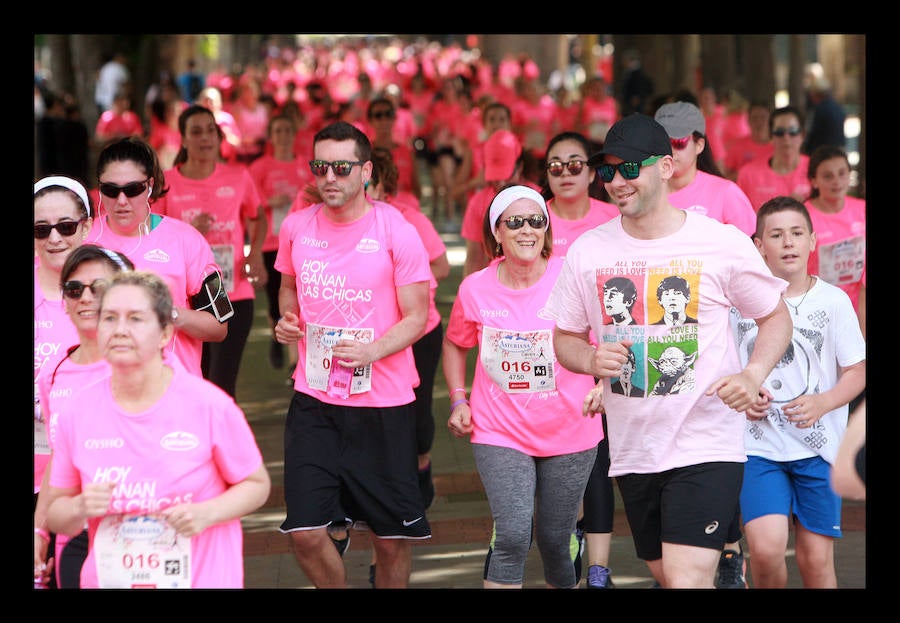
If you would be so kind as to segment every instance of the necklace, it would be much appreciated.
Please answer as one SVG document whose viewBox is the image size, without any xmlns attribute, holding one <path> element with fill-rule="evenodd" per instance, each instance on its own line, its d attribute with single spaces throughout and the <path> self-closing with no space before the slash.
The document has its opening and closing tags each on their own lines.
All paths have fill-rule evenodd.
<svg viewBox="0 0 900 623">
<path fill-rule="evenodd" d="M 812 286 L 814 282 L 811 274 L 808 278 L 808 286 L 801 299 L 797 305 L 792 304 L 785 298 L 784 300 L 786 304 L 794 310 L 795 316 L 799 316 L 798 308 L 802 305 Z"/>
</svg>

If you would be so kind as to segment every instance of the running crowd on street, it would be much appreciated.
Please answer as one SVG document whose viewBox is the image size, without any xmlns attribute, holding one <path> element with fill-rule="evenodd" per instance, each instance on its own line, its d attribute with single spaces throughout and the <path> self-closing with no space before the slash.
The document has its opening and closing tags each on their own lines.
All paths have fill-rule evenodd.
<svg viewBox="0 0 900 623">
<path fill-rule="evenodd" d="M 35 76 L 36 169 L 34 192 L 34 588 L 244 588 L 242 519 L 264 505 L 273 486 L 236 388 L 256 306 L 266 309 L 269 365 L 289 374 L 292 392 L 284 429 L 284 532 L 302 573 L 318 588 L 346 588 L 350 529 L 369 529 L 373 549 L 368 582 L 374 588 L 407 588 L 413 567 L 413 544 L 431 539 L 428 511 L 435 497 L 431 452 L 437 426 L 469 442 L 494 523 L 486 549 L 482 588 L 523 588 L 527 553 L 537 546 L 547 588 L 615 589 L 616 570 L 610 552 L 617 487 L 638 557 L 660 588 L 784 588 L 788 584 L 787 542 L 793 534 L 798 571 L 805 588 L 838 588 L 833 542 L 841 537 L 842 500 L 865 500 L 866 264 L 865 199 L 857 195 L 843 126 L 846 113 L 815 65 L 807 76 L 807 106 L 779 106 L 711 88 L 658 95 L 636 62 L 623 94 L 613 94 L 610 63 L 546 81 L 528 54 L 508 55 L 495 65 L 454 45 L 427 44 L 405 50 L 346 44 L 278 49 L 240 71 L 199 73 L 193 60 L 180 75 L 163 74 L 147 94 L 145 111 L 132 110 L 131 76 L 121 54 L 109 59 L 97 76 L 98 125 L 88 131 L 72 98 Z M 463 275 L 448 314 L 441 315 L 435 292 L 451 270 L 442 234 L 459 234 L 467 246 Z M 440 369 L 449 394 L 450 414 L 434 413 L 434 385 Z M 90 145 L 99 155 L 88 171 Z"/>
</svg>

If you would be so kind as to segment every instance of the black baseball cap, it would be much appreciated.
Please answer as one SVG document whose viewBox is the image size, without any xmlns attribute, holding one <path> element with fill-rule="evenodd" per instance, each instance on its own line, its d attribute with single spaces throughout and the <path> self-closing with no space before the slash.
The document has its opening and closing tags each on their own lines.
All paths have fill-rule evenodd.
<svg viewBox="0 0 900 623">
<path fill-rule="evenodd" d="M 608 131 L 602 150 L 589 158 L 588 165 L 594 168 L 602 163 L 604 154 L 620 158 L 626 162 L 641 162 L 653 156 L 672 155 L 670 139 L 668 134 L 663 126 L 651 117 L 638 113 L 634 113 L 617 121 Z"/>
</svg>

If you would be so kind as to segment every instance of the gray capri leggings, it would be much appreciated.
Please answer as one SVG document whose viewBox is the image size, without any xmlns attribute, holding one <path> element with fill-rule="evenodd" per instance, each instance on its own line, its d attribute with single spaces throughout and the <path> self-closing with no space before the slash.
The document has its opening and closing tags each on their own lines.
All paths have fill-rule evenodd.
<svg viewBox="0 0 900 623">
<path fill-rule="evenodd" d="M 575 585 L 575 573 L 570 548 L 571 535 L 574 531 L 581 501 L 597 452 L 596 446 L 577 453 L 546 457 L 533 457 L 511 448 L 472 443 L 474 459 L 491 508 L 495 529 L 495 537 L 486 580 L 503 584 L 523 584 L 526 561 L 531 542 L 532 524 L 543 565 L 545 581 L 552 587 L 570 588 Z"/>
</svg>

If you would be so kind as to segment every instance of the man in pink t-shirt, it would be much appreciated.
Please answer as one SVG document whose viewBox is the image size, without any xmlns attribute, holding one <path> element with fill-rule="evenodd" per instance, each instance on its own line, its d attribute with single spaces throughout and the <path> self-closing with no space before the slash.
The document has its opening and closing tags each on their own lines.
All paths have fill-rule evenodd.
<svg viewBox="0 0 900 623">
<path fill-rule="evenodd" d="M 346 571 L 339 557 L 343 552 L 329 544 L 328 526 L 337 522 L 365 522 L 370 531 L 378 563 L 374 585 L 379 588 L 408 586 L 411 564 L 411 541 L 430 538 L 431 533 L 418 483 L 413 389 L 419 382 L 411 346 L 426 328 L 431 272 L 425 247 L 415 228 L 394 207 L 366 198 L 365 189 L 372 172 L 371 145 L 365 134 L 349 123 L 336 121 L 316 134 L 311 168 L 322 202 L 291 213 L 282 224 L 275 266 L 282 274 L 279 302 L 282 316 L 274 328 L 279 343 L 297 343 L 299 360 L 294 375 L 294 394 L 285 425 L 285 497 L 288 515 L 279 529 L 290 536 L 298 563 L 316 587 L 346 587 Z"/>
</svg>

